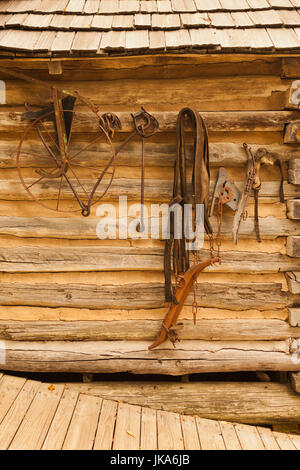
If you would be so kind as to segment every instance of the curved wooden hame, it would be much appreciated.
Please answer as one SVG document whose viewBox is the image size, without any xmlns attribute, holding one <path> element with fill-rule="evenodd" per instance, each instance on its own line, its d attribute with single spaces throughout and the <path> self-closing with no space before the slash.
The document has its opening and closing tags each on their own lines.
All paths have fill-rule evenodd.
<svg viewBox="0 0 300 470">
<path fill-rule="evenodd" d="M 176 299 L 177 303 L 173 302 L 164 320 L 159 334 L 156 340 L 147 348 L 151 350 L 162 344 L 166 340 L 168 336 L 168 332 L 170 328 L 176 325 L 178 317 L 184 306 L 186 300 L 191 290 L 194 281 L 197 277 L 205 268 L 214 263 L 219 262 L 220 258 L 213 258 L 200 263 L 193 266 L 189 269 L 186 272 L 182 277 L 182 285 L 177 290 L 176 295 Z"/>
</svg>

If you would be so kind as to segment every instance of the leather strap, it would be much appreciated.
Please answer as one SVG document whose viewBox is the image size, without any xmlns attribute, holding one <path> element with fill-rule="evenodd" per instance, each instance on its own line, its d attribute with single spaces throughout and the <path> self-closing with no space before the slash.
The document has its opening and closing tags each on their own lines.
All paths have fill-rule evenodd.
<svg viewBox="0 0 300 470">
<path fill-rule="evenodd" d="M 174 216 L 174 212 L 170 212 L 170 239 L 166 240 L 165 247 L 164 265 L 165 271 L 165 297 L 168 302 L 174 300 L 171 279 L 172 271 L 171 260 L 173 260 L 173 269 L 175 274 L 184 274 L 189 268 L 189 257 L 184 236 L 184 204 L 191 204 L 194 210 L 197 204 L 204 204 L 204 226 L 207 234 L 212 234 L 212 229 L 208 217 L 210 177 L 209 162 L 208 133 L 204 121 L 197 111 L 190 108 L 183 108 L 179 113 L 177 120 L 176 130 L 177 136 L 177 152 L 174 171 L 173 198 L 170 204 L 171 207 L 175 202 L 182 206 L 182 236 L 180 240 L 174 238 L 176 221 Z M 186 134 L 185 127 L 187 119 L 192 130 L 193 145 L 192 156 L 192 178 L 190 182 L 187 179 L 187 169 L 188 159 L 186 151 Z M 194 218 L 193 222 L 194 226 L 196 222 Z M 195 217 L 195 209 L 193 213 Z"/>
</svg>

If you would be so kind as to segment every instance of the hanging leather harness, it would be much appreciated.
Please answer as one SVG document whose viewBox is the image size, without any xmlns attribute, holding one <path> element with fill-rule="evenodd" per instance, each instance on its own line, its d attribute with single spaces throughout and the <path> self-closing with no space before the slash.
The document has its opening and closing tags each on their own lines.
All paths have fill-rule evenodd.
<svg viewBox="0 0 300 470">
<path fill-rule="evenodd" d="M 170 211 L 170 237 L 165 244 L 164 266 L 165 278 L 165 297 L 168 302 L 172 301 L 174 297 L 173 293 L 171 277 L 172 271 L 172 260 L 174 273 L 176 275 L 184 274 L 190 267 L 189 260 L 189 256 L 184 235 L 185 220 L 184 219 L 184 204 L 192 204 L 194 217 L 193 223 L 195 224 L 195 209 L 197 204 L 204 204 L 204 226 L 207 234 L 212 235 L 212 229 L 208 217 L 209 191 L 210 178 L 209 161 L 208 136 L 205 124 L 202 118 L 197 111 L 189 108 L 183 108 L 178 115 L 176 131 L 177 133 L 177 154 L 175 164 L 173 194 L 173 198 L 170 203 L 170 207 L 177 203 L 181 205 L 182 211 L 182 224 L 181 231 L 182 235 L 181 239 L 175 239 L 176 227 L 176 221 L 174 215 L 174 211 Z M 191 126 L 193 138 L 192 165 L 192 181 L 188 184 L 187 177 L 187 148 L 185 136 L 185 125 L 188 121 Z"/>
<path fill-rule="evenodd" d="M 178 227 L 178 222 L 174 215 L 174 211 L 170 211 L 170 237 L 166 240 L 164 261 L 165 273 L 165 297 L 171 304 L 162 324 L 160 331 L 155 341 L 149 346 L 149 350 L 156 348 L 168 338 L 174 345 L 178 338 L 175 328 L 177 320 L 192 289 L 194 288 L 194 300 L 192 306 L 193 315 L 195 324 L 197 311 L 197 277 L 208 266 L 220 261 L 219 257 L 214 257 L 213 238 L 213 231 L 208 218 L 209 188 L 210 182 L 208 136 L 204 122 L 198 112 L 188 108 L 183 108 L 178 115 L 177 124 L 177 153 L 174 176 L 173 197 L 170 207 L 177 203 L 181 206 L 181 215 L 180 222 L 183 227 Z M 198 259 L 198 247 L 194 245 L 194 263 L 190 268 L 189 253 L 184 235 L 185 223 L 186 225 L 184 205 L 189 203 L 193 209 L 193 226 L 194 234 L 197 222 L 196 204 L 203 204 L 203 216 L 204 228 L 210 239 L 210 258 L 200 263 Z M 189 183 L 187 179 L 187 148 L 185 137 L 185 126 L 186 120 L 191 125 L 193 140 L 192 163 L 192 177 Z M 172 282 L 172 260 L 176 283 L 173 289 Z M 179 240 L 175 237 L 176 232 L 180 234 Z"/>
</svg>

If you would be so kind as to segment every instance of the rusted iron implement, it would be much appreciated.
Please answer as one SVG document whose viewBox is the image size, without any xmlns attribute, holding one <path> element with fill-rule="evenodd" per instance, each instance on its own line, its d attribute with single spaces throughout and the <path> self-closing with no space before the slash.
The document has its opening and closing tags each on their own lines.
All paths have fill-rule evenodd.
<svg viewBox="0 0 300 470">
<path fill-rule="evenodd" d="M 17 166 L 20 179 L 25 189 L 34 200 L 46 208 L 58 211 L 64 182 L 67 184 L 78 203 L 83 216 L 90 216 L 91 206 L 104 197 L 111 186 L 115 173 L 115 161 L 117 156 L 130 140 L 136 136 L 142 138 L 142 147 L 141 164 L 142 168 L 141 189 L 141 214 L 140 231 L 144 226 L 143 218 L 145 159 L 145 147 L 144 140 L 152 136 L 159 127 L 158 121 L 143 108 L 135 114 L 131 114 L 133 121 L 133 131 L 115 151 L 112 140 L 116 131 L 121 129 L 121 123 L 118 117 L 112 113 L 101 114 L 99 107 L 76 91 L 69 91 L 32 77 L 26 75 L 20 72 L 15 72 L 0 67 L 0 71 L 16 78 L 30 82 L 50 89 L 52 94 L 52 105 L 37 111 L 31 111 L 27 102 L 25 106 L 27 111 L 21 118 L 31 122 L 21 139 L 18 149 L 17 158 Z M 86 190 L 83 183 L 76 174 L 76 167 L 81 166 L 75 159 L 95 143 L 102 134 L 104 136 L 110 150 L 110 156 L 89 194 Z M 54 167 L 49 172 L 41 168 L 35 171 L 40 177 L 28 185 L 23 177 L 21 157 L 24 142 L 32 129 L 36 130 L 43 145 Z M 97 125 L 99 133 L 95 139 L 74 155 L 70 155 L 69 148 L 72 132 L 72 126 L 74 119 L 74 107 L 77 100 L 88 107 L 98 120 Z M 33 191 L 34 186 L 47 178 L 51 180 L 60 179 L 59 184 L 56 207 L 50 207 L 39 199 L 39 195 L 35 195 Z M 55 138 L 53 138 L 44 123 L 48 121 L 53 122 L 55 131 Z M 108 175 L 108 183 L 105 179 L 104 189 L 96 196 L 101 184 Z"/>
<path fill-rule="evenodd" d="M 172 329 L 176 324 L 179 316 L 184 306 L 186 300 L 198 275 L 207 267 L 221 260 L 218 258 L 212 258 L 214 259 L 209 259 L 201 263 L 195 265 L 188 269 L 185 274 L 181 276 L 180 283 L 174 299 L 164 320 L 159 334 L 154 343 L 150 345 L 148 349 L 151 350 L 159 346 L 168 338 L 169 338 L 174 345 L 178 338 L 176 332 Z"/>
<path fill-rule="evenodd" d="M 254 223 L 257 241 L 261 242 L 258 207 L 258 198 L 261 187 L 260 170 L 262 165 L 276 165 L 279 167 L 281 178 L 279 194 L 281 203 L 284 203 L 284 194 L 283 187 L 284 177 L 282 163 L 277 156 L 273 155 L 264 148 L 258 148 L 254 155 L 249 146 L 245 142 L 243 146 L 248 158 L 246 176 L 242 193 L 234 219 L 232 232 L 234 241 L 237 245 L 238 239 L 238 235 L 242 221 L 247 218 L 247 207 L 251 192 L 253 189 L 254 201 L 255 205 L 254 212 Z"/>
<path fill-rule="evenodd" d="M 233 225 L 233 240 L 236 245 L 238 241 L 238 235 L 241 223 L 247 216 L 246 207 L 247 209 L 248 202 L 255 178 L 256 170 L 255 166 L 256 162 L 255 163 L 255 158 L 252 151 L 245 142 L 243 145 L 244 149 L 248 158 L 247 168 L 243 191 L 240 199 L 238 208 L 235 215 Z"/>
</svg>

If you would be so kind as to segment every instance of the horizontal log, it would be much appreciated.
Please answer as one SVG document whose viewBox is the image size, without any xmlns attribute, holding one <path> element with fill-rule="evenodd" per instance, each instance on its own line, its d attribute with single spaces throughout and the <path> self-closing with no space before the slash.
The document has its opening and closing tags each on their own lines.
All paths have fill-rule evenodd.
<svg viewBox="0 0 300 470">
<path fill-rule="evenodd" d="M 210 154 L 210 164 L 212 167 L 225 166 L 244 166 L 247 160 L 246 154 L 241 144 L 212 142 L 209 144 Z M 155 143 L 150 140 L 146 145 L 146 156 L 147 166 L 174 167 L 176 152 L 176 145 L 167 142 L 159 143 Z M 52 163 L 41 144 L 38 140 L 30 140 L 23 145 L 20 161 L 21 168 L 27 168 L 31 167 L 40 168 L 50 168 Z M 108 145 L 101 142 L 90 146 L 89 148 L 77 156 L 74 162 L 83 166 L 102 166 L 106 164 L 109 153 Z M 127 144 L 123 151 L 118 154 L 117 161 L 117 165 L 128 166 L 141 166 L 141 142 L 135 141 Z M 0 168 L 16 168 L 17 145 L 15 141 L 2 141 L 0 143 Z M 283 161 L 287 161 L 292 157 L 298 155 L 298 148 L 293 146 L 289 146 L 277 144 L 265 145 L 251 144 L 251 148 L 255 151 L 259 148 L 264 147 L 271 153 Z M 77 153 L 89 144 L 91 140 L 84 139 L 73 142 L 69 149 L 71 158 Z M 186 146 L 188 160 L 192 160 L 192 147 L 189 145 Z M 121 145 L 121 141 L 115 141 L 114 143 L 116 150 Z"/>
<path fill-rule="evenodd" d="M 105 373 L 128 372 L 136 374 L 155 374 L 180 375 L 192 373 L 211 372 L 226 372 L 259 370 L 300 371 L 300 360 L 296 360 L 295 353 L 291 354 L 289 348 L 289 341 L 245 341 L 241 342 L 195 341 L 182 341 L 175 349 L 168 343 L 164 343 L 158 350 L 148 351 L 149 342 L 137 341 L 68 342 L 62 341 L 36 342 L 9 341 L 5 340 L 0 343 L 1 370 L 10 370 L 44 372 L 94 372 Z"/>
<path fill-rule="evenodd" d="M 300 199 L 296 199 L 292 200 L 288 200 L 287 203 L 287 217 L 291 219 L 298 220 L 300 220 Z"/>
<path fill-rule="evenodd" d="M 300 75 L 300 62 L 298 57 L 285 57 L 287 58 L 282 58 L 281 73 L 282 78 L 294 78 L 299 79 Z"/>
<path fill-rule="evenodd" d="M 296 185 L 299 185 L 300 183 L 300 158 L 293 157 L 289 162 L 289 168 L 288 173 L 289 183 Z"/>
<path fill-rule="evenodd" d="M 164 299 L 164 286 L 158 283 L 113 285 L 69 284 L 50 284 L 42 283 L 36 284 L 8 283 L 2 282 L 0 296 L 0 305 L 11 305 L 57 307 L 69 307 L 99 309 L 103 308 L 120 309 L 131 309 L 160 308 L 166 305 Z M 278 283 L 267 283 L 263 282 L 257 283 L 223 283 L 202 282 L 197 291 L 197 301 L 200 307 L 206 307 L 229 308 L 235 310 L 243 310 L 250 308 L 267 310 L 277 308 L 284 308 L 289 300 L 287 293 L 281 290 L 282 285 Z M 193 301 L 193 296 L 191 292 L 185 304 L 191 305 Z"/>
<path fill-rule="evenodd" d="M 286 276 L 287 283 L 289 290 L 292 294 L 300 294 L 300 272 L 288 272 L 284 275 Z"/>
<path fill-rule="evenodd" d="M 147 249 L 108 246 L 102 247 L 66 247 L 60 248 L 30 247 L 22 246 L 24 247 L 4 248 L 0 248 L 0 272 L 47 272 L 114 271 L 126 270 L 128 271 L 141 270 L 162 271 L 163 267 L 163 249 Z"/>
<path fill-rule="evenodd" d="M 129 310 L 121 309 L 85 309 L 69 307 L 67 308 L 62 307 L 58 308 L 49 307 L 11 306 L 2 306 L 0 308 L 0 321 L 19 321 L 24 322 L 30 321 L 34 322 L 39 321 L 63 321 L 67 322 L 72 321 L 107 321 L 107 322 L 124 320 L 139 320 L 143 321 L 148 320 L 160 321 L 161 322 L 168 310 L 167 306 L 155 309 L 133 309 Z M 238 319 L 273 319 L 287 321 L 289 308 L 288 307 L 268 310 L 259 310 L 254 308 L 245 310 L 233 310 L 229 308 L 225 309 L 205 307 L 198 308 L 197 317 L 200 320 L 210 320 L 215 319 L 219 320 Z M 180 316 L 179 323 L 193 318 L 191 306 L 186 305 L 183 310 Z"/>
<path fill-rule="evenodd" d="M 229 111 L 225 112 L 217 111 L 199 111 L 205 122 L 209 131 L 220 132 L 246 132 L 250 131 L 259 132 L 283 132 L 284 128 L 286 124 L 299 118 L 298 111 Z M 0 114 L 0 132 L 20 133 L 24 132 L 29 124 L 20 120 L 24 111 L 10 112 L 1 111 Z M 73 128 L 74 133 L 98 132 L 97 119 L 90 113 L 78 111 L 74 119 Z M 153 112 L 160 125 L 158 132 L 174 132 L 176 128 L 176 123 L 178 112 L 182 106 L 182 101 L 177 111 L 157 111 Z M 127 112 L 122 111 L 120 112 L 112 107 L 110 107 L 102 111 L 114 112 L 118 115 L 122 123 L 122 127 L 121 132 L 131 132 L 133 129 L 132 120 L 130 116 L 130 110 Z M 152 112 L 150 108 L 146 111 Z M 237 109 L 241 109 L 239 105 Z"/>
<path fill-rule="evenodd" d="M 115 381 L 111 382 L 101 381 L 87 384 L 71 383 L 64 384 L 67 389 L 77 390 L 83 393 L 88 393 L 108 399 L 174 412 L 217 420 L 223 420 L 251 424 L 271 425 L 275 423 L 300 423 L 300 397 L 291 391 L 285 384 L 253 382 L 195 382 L 185 383 L 163 382 L 136 382 Z"/>
<path fill-rule="evenodd" d="M 232 56 L 224 61 L 225 57 L 217 54 L 209 58 L 207 54 L 169 54 L 165 53 L 158 58 L 157 55 L 125 56 L 120 57 L 103 56 L 99 58 L 77 57 L 72 60 L 61 58 L 63 69 L 62 78 L 67 81 L 78 80 L 97 80 L 136 79 L 152 78 L 157 79 L 159 73 L 160 78 L 196 77 L 211 76 L 209 77 L 222 76 L 251 75 L 280 75 L 280 57 L 262 57 L 247 55 L 240 56 L 236 53 L 234 59 Z M 47 61 L 31 59 L 30 60 L 17 58 L 9 62 L 4 57 L 1 61 L 3 67 L 13 68 L 15 72 L 21 71 L 39 79 L 49 81 L 49 74 Z M 11 79 L 13 77 L 1 73 L 1 78 Z"/>
<path fill-rule="evenodd" d="M 281 80 L 278 76 L 250 76 L 221 77 L 217 75 L 208 78 L 200 76 L 175 80 L 167 77 L 162 80 L 158 73 L 157 78 L 140 80 L 134 79 L 110 80 L 76 81 L 64 82 L 59 85 L 63 90 L 77 91 L 85 97 L 104 108 L 125 107 L 130 103 L 133 113 L 143 105 L 147 110 L 152 108 L 167 109 L 171 107 L 178 110 L 182 107 L 182 103 L 190 104 L 199 109 L 206 110 L 214 110 L 217 102 L 220 110 L 244 109 L 249 110 L 279 109 L 283 107 L 286 92 L 289 88 L 290 82 Z M 29 101 L 32 106 L 43 106 L 51 102 L 51 91 L 48 87 L 44 87 L 34 83 L 17 80 L 6 80 L 6 102 L 8 106 L 17 106 Z M 48 81 L 49 85 L 58 85 L 55 81 Z"/>
<path fill-rule="evenodd" d="M 141 184 L 140 179 L 136 178 L 115 178 L 105 196 L 101 201 L 118 201 L 120 196 L 126 196 L 131 200 L 140 200 Z M 56 201 L 58 197 L 60 185 L 60 179 L 50 179 L 45 178 L 43 181 L 37 182 L 39 178 L 38 174 L 36 178 L 27 178 L 25 181 L 27 186 L 38 200 L 42 201 L 51 200 L 53 208 L 57 207 Z M 145 200 L 153 202 L 169 202 L 172 198 L 173 188 L 172 173 L 169 180 L 151 179 L 149 178 L 145 179 Z M 0 199 L 9 200 L 32 200 L 31 196 L 27 193 L 20 180 L 2 180 L 0 187 Z M 259 195 L 260 201 L 269 202 L 279 201 L 279 195 L 280 181 L 263 181 Z M 60 195 L 60 200 L 75 200 L 74 194 L 67 182 L 63 182 Z M 289 198 L 298 197 L 299 191 L 296 187 L 285 182 L 284 187 L 285 197 Z M 90 195 L 97 181 L 97 176 L 93 179 L 80 179 L 81 183 L 84 187 L 87 193 Z M 103 193 L 109 182 L 106 177 L 99 187 L 96 193 L 95 198 Z M 75 188 L 78 189 L 78 183 L 74 177 L 70 174 L 70 181 L 73 182 Z M 241 191 L 243 188 L 243 182 L 236 181 L 236 185 Z M 211 180 L 210 193 L 212 194 L 214 190 L 215 182 Z M 78 190 L 83 199 L 87 198 L 82 189 Z"/>
<path fill-rule="evenodd" d="M 119 321 L 73 321 L 69 322 L 61 321 L 0 321 L 0 340 L 25 341 L 118 341 L 122 340 L 133 341 L 152 341 L 160 331 L 161 321 L 149 320 L 121 320 Z M 240 341 L 263 341 L 286 340 L 290 338 L 300 338 L 300 328 L 291 326 L 285 321 L 273 319 L 249 319 L 208 320 L 200 319 L 195 326 L 192 320 L 185 320 L 179 323 L 178 328 L 174 328 L 177 332 L 180 340 Z"/>
<path fill-rule="evenodd" d="M 287 255 L 292 257 L 296 257 L 299 258 L 300 256 L 300 236 L 288 236 L 287 241 Z"/>
<path fill-rule="evenodd" d="M 96 228 L 100 219 L 79 217 L 73 218 L 19 217 L 0 216 L 0 235 L 11 235 L 19 237 L 43 238 L 90 239 L 97 239 Z M 299 234 L 300 236 L 300 227 L 298 222 L 286 219 L 278 219 L 274 217 L 266 217 L 260 219 L 260 230 L 262 239 L 273 239 L 286 236 L 296 241 Z M 239 233 L 239 238 L 256 238 L 254 224 L 254 218 L 248 217 L 241 225 Z M 232 238 L 232 217 L 223 216 L 222 237 L 227 240 Z M 216 216 L 211 219 L 215 232 L 218 230 Z"/>
<path fill-rule="evenodd" d="M 0 272 L 73 272 L 96 271 L 117 271 L 124 270 L 133 271 L 137 270 L 158 271 L 163 271 L 163 248 L 136 248 L 132 247 L 98 246 L 51 248 L 46 247 L 20 246 L 21 247 L 6 248 L 0 247 Z M 230 251 L 222 252 L 222 263 L 209 267 L 206 271 L 221 272 L 256 273 L 273 273 L 291 271 L 296 271 L 299 266 L 298 260 L 279 253 L 269 253 Z M 201 259 L 208 258 L 210 254 L 209 250 L 200 250 L 199 255 Z"/>
</svg>

